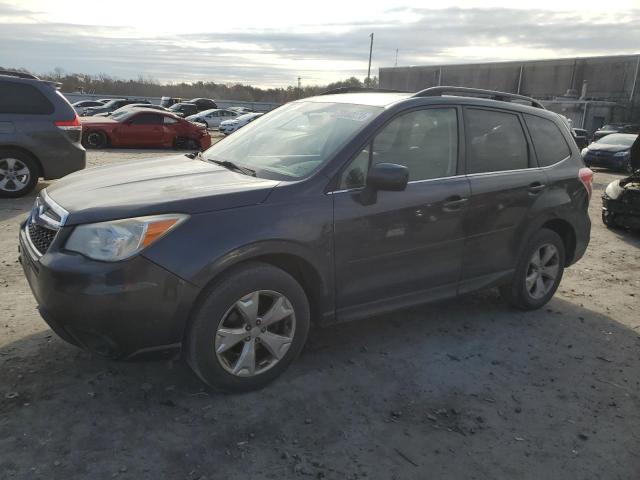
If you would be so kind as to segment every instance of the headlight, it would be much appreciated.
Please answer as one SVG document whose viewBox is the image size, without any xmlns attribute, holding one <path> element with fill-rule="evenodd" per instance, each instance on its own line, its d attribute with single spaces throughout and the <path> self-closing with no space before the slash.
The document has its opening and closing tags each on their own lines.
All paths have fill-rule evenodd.
<svg viewBox="0 0 640 480">
<path fill-rule="evenodd" d="M 585 157 L 588 152 L 588 147 L 587 149 L 586 147 L 582 149 L 581 152 L 582 157 Z"/>
<path fill-rule="evenodd" d="M 612 182 L 606 187 L 604 194 L 609 198 L 615 200 L 619 197 L 623 190 L 623 188 L 621 188 L 619 184 L 619 180 L 616 180 Z"/>
<path fill-rule="evenodd" d="M 628 151 L 623 151 L 615 153 L 614 156 L 615 157 L 625 157 L 629 155 L 629 151 L 627 150 Z"/>
<path fill-rule="evenodd" d="M 136 254 L 168 233 L 187 219 L 188 215 L 178 214 L 160 215 L 132 218 L 77 226 L 67 240 L 65 247 L 68 250 L 80 253 L 92 259 L 104 261 L 117 261 L 126 259 Z"/>
</svg>

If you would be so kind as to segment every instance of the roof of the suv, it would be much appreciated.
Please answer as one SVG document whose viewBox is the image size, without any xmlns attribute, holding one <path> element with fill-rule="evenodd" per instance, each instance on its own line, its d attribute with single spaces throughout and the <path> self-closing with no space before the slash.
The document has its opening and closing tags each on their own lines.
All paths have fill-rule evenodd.
<svg viewBox="0 0 640 480">
<path fill-rule="evenodd" d="M 357 88 L 353 89 L 338 89 L 327 92 L 318 96 L 305 99 L 302 101 L 326 102 L 345 103 L 385 107 L 405 99 L 419 99 L 442 98 L 446 97 L 458 101 L 463 98 L 466 102 L 483 105 L 502 106 L 509 105 L 519 110 L 521 108 L 546 111 L 543 105 L 535 99 L 518 94 L 473 88 L 450 86 L 431 87 L 414 93 Z M 526 105 L 521 102 L 530 103 L 531 105 Z"/>
<path fill-rule="evenodd" d="M 322 95 L 303 99 L 303 101 L 310 101 L 326 103 L 339 103 L 364 105 L 383 107 L 404 99 L 409 98 L 413 95 L 410 93 L 393 93 L 383 92 L 381 93 L 373 92 L 361 93 L 349 93 Z"/>
</svg>

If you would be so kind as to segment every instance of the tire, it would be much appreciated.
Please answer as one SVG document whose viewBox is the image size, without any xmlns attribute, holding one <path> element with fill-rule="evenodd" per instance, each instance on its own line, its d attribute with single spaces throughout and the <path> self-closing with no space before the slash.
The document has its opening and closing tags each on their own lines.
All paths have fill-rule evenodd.
<svg viewBox="0 0 640 480">
<path fill-rule="evenodd" d="M 628 160 L 623 170 L 626 173 L 630 175 L 633 174 L 633 168 L 631 162 L 631 160 Z"/>
<path fill-rule="evenodd" d="M 558 234 L 548 229 L 542 229 L 533 235 L 519 258 L 515 271 L 510 284 L 503 285 L 500 289 L 501 295 L 506 302 L 515 307 L 522 310 L 533 310 L 544 306 L 554 295 L 562 278 L 565 261 L 565 249 L 564 242 Z M 536 267 L 534 260 L 537 251 L 540 265 Z M 550 253 L 554 255 L 544 264 L 544 257 Z M 555 276 L 551 280 L 550 275 L 555 271 Z M 534 279 L 533 284 L 530 279 Z"/>
<path fill-rule="evenodd" d="M 204 292 L 202 300 L 194 314 L 186 336 L 186 353 L 188 363 L 196 374 L 208 385 L 216 389 L 229 392 L 245 392 L 262 388 L 279 376 L 300 353 L 306 341 L 310 323 L 309 303 L 303 289 L 293 277 L 279 268 L 260 262 L 250 262 L 233 269 L 219 278 Z M 270 315 L 272 320 L 283 315 L 281 320 L 268 324 Z M 252 305 L 258 305 L 257 315 L 253 315 Z M 222 328 L 228 335 L 221 335 Z M 253 318 L 253 322 L 247 322 L 247 318 Z M 250 352 L 255 356 L 252 362 Z M 278 352 L 278 359 L 272 352 Z"/>
<path fill-rule="evenodd" d="M 200 149 L 200 145 L 198 141 L 194 139 L 186 139 L 185 144 L 185 148 L 189 150 L 198 150 Z"/>
<path fill-rule="evenodd" d="M 93 130 L 95 131 L 88 131 L 83 137 L 83 144 L 86 148 L 99 149 L 106 147 L 108 143 L 108 138 L 104 132 Z"/>
<path fill-rule="evenodd" d="M 33 191 L 38 182 L 40 174 L 40 169 L 36 160 L 29 155 L 21 151 L 12 149 L 0 149 L 0 198 L 17 198 L 28 194 Z"/>
</svg>

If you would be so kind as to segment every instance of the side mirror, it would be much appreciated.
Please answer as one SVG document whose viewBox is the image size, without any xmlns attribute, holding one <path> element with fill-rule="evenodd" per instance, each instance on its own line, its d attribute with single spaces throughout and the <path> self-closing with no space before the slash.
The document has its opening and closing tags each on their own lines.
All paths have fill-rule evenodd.
<svg viewBox="0 0 640 480">
<path fill-rule="evenodd" d="M 377 190 L 398 191 L 402 191 L 406 189 L 409 177 L 409 173 L 407 167 L 401 165 L 390 163 L 381 163 L 373 166 L 369 171 L 367 177 L 366 185 Z"/>
<path fill-rule="evenodd" d="M 401 191 L 405 190 L 408 183 L 409 173 L 407 167 L 401 165 L 390 163 L 380 163 L 375 165 L 369 170 L 366 181 L 366 187 L 361 193 L 361 199 L 363 204 L 367 205 L 375 203 L 377 196 L 377 191 Z"/>
</svg>

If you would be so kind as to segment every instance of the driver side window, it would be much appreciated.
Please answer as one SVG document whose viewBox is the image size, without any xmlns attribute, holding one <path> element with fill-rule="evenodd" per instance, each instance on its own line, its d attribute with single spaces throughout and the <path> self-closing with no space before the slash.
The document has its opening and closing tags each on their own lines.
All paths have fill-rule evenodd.
<svg viewBox="0 0 640 480">
<path fill-rule="evenodd" d="M 415 111 L 398 116 L 385 126 L 363 150 L 356 156 L 342 173 L 339 184 L 339 190 L 365 187 L 367 173 L 370 166 L 380 163 L 393 163 L 405 166 L 409 169 L 409 181 L 415 181 L 455 176 L 457 167 L 458 141 L 457 112 L 455 108 L 433 108 Z"/>
</svg>

